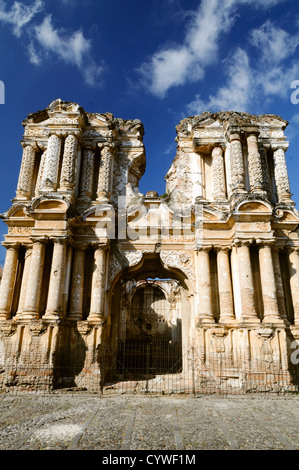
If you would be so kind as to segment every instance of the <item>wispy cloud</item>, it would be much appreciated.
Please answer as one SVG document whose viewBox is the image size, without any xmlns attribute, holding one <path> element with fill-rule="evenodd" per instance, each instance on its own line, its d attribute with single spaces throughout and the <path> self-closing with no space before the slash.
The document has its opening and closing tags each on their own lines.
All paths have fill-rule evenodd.
<svg viewBox="0 0 299 470">
<path fill-rule="evenodd" d="M 44 10 L 44 2 L 41 0 L 36 0 L 33 4 L 29 6 L 17 1 L 13 5 L 9 11 L 3 0 L 0 0 L 0 21 L 11 25 L 13 29 L 13 34 L 18 37 L 22 36 L 23 44 L 25 43 L 25 48 L 30 62 L 37 66 L 42 64 L 52 56 L 57 58 L 66 64 L 76 66 L 81 72 L 86 83 L 91 86 L 95 86 L 101 83 L 101 78 L 104 68 L 102 64 L 97 64 L 92 57 L 92 44 L 90 40 L 86 38 L 81 30 L 71 31 L 55 28 L 51 15 L 46 15 L 41 23 L 34 25 L 33 20 L 36 15 Z M 30 24 L 30 34 L 26 34 L 25 26 Z"/>
<path fill-rule="evenodd" d="M 206 69 L 217 62 L 219 54 L 221 40 L 222 36 L 230 31 L 236 20 L 237 16 L 237 8 L 243 5 L 250 5 L 255 8 L 260 8 L 267 9 L 287 0 L 202 0 L 197 10 L 190 13 L 185 36 L 181 44 L 164 45 L 145 62 L 138 69 L 143 85 L 149 92 L 158 97 L 163 98 L 171 88 L 178 86 L 184 85 L 189 82 L 194 82 L 202 80 L 205 77 Z"/>
<path fill-rule="evenodd" d="M 247 53 L 239 47 L 230 59 L 226 61 L 225 65 L 227 72 L 227 77 L 226 84 L 219 88 L 218 91 L 207 100 L 202 100 L 199 94 L 187 107 L 189 113 L 194 114 L 198 114 L 205 110 L 227 110 L 244 111 L 248 105 L 250 94 L 249 92 L 252 84 L 252 75 L 249 63 L 249 59 Z"/>
<path fill-rule="evenodd" d="M 24 27 L 33 19 L 36 14 L 42 11 L 44 7 L 44 2 L 41 0 L 37 0 L 31 5 L 26 5 L 18 1 L 14 2 L 10 10 L 8 10 L 4 1 L 0 0 L 0 21 L 8 24 L 12 26 L 14 36 L 20 37 Z"/>
</svg>

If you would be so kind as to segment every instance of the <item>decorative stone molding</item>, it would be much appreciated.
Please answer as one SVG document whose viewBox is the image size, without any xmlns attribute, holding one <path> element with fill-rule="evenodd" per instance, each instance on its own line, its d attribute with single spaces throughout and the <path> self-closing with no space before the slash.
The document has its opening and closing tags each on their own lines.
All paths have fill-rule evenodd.
<svg viewBox="0 0 299 470">
<path fill-rule="evenodd" d="M 35 321 L 31 321 L 29 325 L 29 331 L 32 337 L 33 336 L 41 336 L 46 333 L 47 329 L 48 329 L 48 325 L 42 321 L 37 320 Z"/>
<path fill-rule="evenodd" d="M 186 251 L 171 251 L 161 250 L 160 256 L 163 263 L 165 264 L 170 268 L 177 268 L 181 270 L 186 276 L 189 280 L 194 281 L 195 279 L 195 275 L 194 256 L 193 252 L 190 253 Z"/>
<path fill-rule="evenodd" d="M 16 332 L 17 328 L 17 323 L 12 321 L 1 321 L 0 324 L 0 332 L 2 336 L 7 337 L 13 336 Z"/>
<path fill-rule="evenodd" d="M 80 334 L 80 335 L 84 336 L 88 336 L 92 332 L 93 328 L 91 324 L 90 324 L 86 321 L 78 321 L 76 325 L 77 325 L 77 329 Z"/>
</svg>

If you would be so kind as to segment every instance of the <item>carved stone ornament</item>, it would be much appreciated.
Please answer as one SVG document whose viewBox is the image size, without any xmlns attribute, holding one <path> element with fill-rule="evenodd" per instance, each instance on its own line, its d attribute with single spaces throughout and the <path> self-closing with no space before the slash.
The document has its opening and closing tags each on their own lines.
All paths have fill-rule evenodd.
<svg viewBox="0 0 299 470">
<path fill-rule="evenodd" d="M 168 266 L 168 267 L 172 267 L 177 268 L 184 272 L 189 279 L 193 281 L 195 280 L 194 271 L 194 263 L 193 252 L 191 253 L 184 251 L 161 251 L 160 255 L 162 262 Z"/>
<path fill-rule="evenodd" d="M 48 325 L 41 321 L 37 320 L 32 322 L 31 322 L 29 326 L 29 331 L 32 336 L 40 336 L 44 334 L 47 331 Z"/>
<path fill-rule="evenodd" d="M 0 332 L 2 336 L 7 337 L 13 336 L 15 333 L 17 328 L 17 324 L 15 322 L 9 321 L 4 321 L 0 323 Z"/>
<path fill-rule="evenodd" d="M 80 321 L 78 322 L 77 323 L 77 329 L 80 334 L 84 336 L 88 336 L 91 332 L 92 331 L 92 327 L 88 322 L 84 321 Z"/>
</svg>

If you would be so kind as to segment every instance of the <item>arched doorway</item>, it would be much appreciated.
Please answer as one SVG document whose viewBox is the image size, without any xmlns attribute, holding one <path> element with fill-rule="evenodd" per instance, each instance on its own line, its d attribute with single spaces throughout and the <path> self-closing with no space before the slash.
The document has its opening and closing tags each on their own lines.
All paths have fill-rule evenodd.
<svg viewBox="0 0 299 470">
<path fill-rule="evenodd" d="M 123 370 L 127 376 L 136 378 L 142 376 L 177 373 L 182 371 L 182 349 L 181 326 L 181 315 L 179 297 L 173 302 L 169 302 L 169 296 L 174 295 L 174 291 L 179 288 L 174 280 L 157 278 L 140 281 L 134 287 L 132 292 L 128 292 L 128 297 L 122 305 L 121 310 L 120 338 L 118 348 L 118 365 L 119 371 Z"/>
<path fill-rule="evenodd" d="M 183 276 L 164 267 L 158 255 L 154 257 L 144 257 L 141 263 L 135 268 L 122 272 L 113 287 L 113 294 L 111 294 L 111 305 L 108 337 L 107 338 L 110 350 L 113 354 L 109 375 L 109 382 L 113 375 L 117 380 L 135 380 L 169 374 L 180 374 L 184 367 L 184 353 L 187 349 L 191 322 L 191 308 L 188 298 L 188 290 Z"/>
</svg>

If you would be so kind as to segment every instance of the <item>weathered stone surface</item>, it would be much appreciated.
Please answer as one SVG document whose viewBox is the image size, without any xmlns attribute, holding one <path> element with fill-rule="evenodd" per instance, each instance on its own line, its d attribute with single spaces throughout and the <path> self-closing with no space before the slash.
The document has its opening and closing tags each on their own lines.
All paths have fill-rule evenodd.
<svg viewBox="0 0 299 470">
<path fill-rule="evenodd" d="M 274 371 L 272 389 L 277 388 L 276 374 L 283 374 L 289 386 L 298 387 L 298 371 L 292 354 L 299 336 L 299 241 L 298 234 L 299 216 L 291 197 L 285 155 L 288 145 L 284 133 L 288 122 L 275 115 L 254 116 L 235 112 L 206 113 L 182 120 L 177 127 L 177 153 L 166 177 L 166 193 L 159 197 L 154 188 L 145 195 L 139 192 L 139 181 L 145 170 L 144 130 L 141 121 L 117 119 L 111 114 L 88 113 L 75 103 L 54 100 L 46 110 L 31 114 L 24 122 L 23 156 L 16 195 L 11 208 L 2 216 L 8 227 L 5 243 L 7 255 L 2 277 L 0 296 L 0 383 L 1 387 L 38 385 L 42 388 L 64 386 L 84 387 L 99 390 L 108 380 L 117 382 L 129 375 L 147 373 L 173 376 L 173 384 L 183 384 L 190 391 L 189 377 L 198 380 L 200 387 L 209 380 L 205 372 L 224 364 L 223 379 L 242 389 L 241 376 Z M 252 386 L 259 390 L 262 384 L 257 382 Z M 233 371 L 237 372 L 237 379 L 231 379 Z"/>
</svg>

